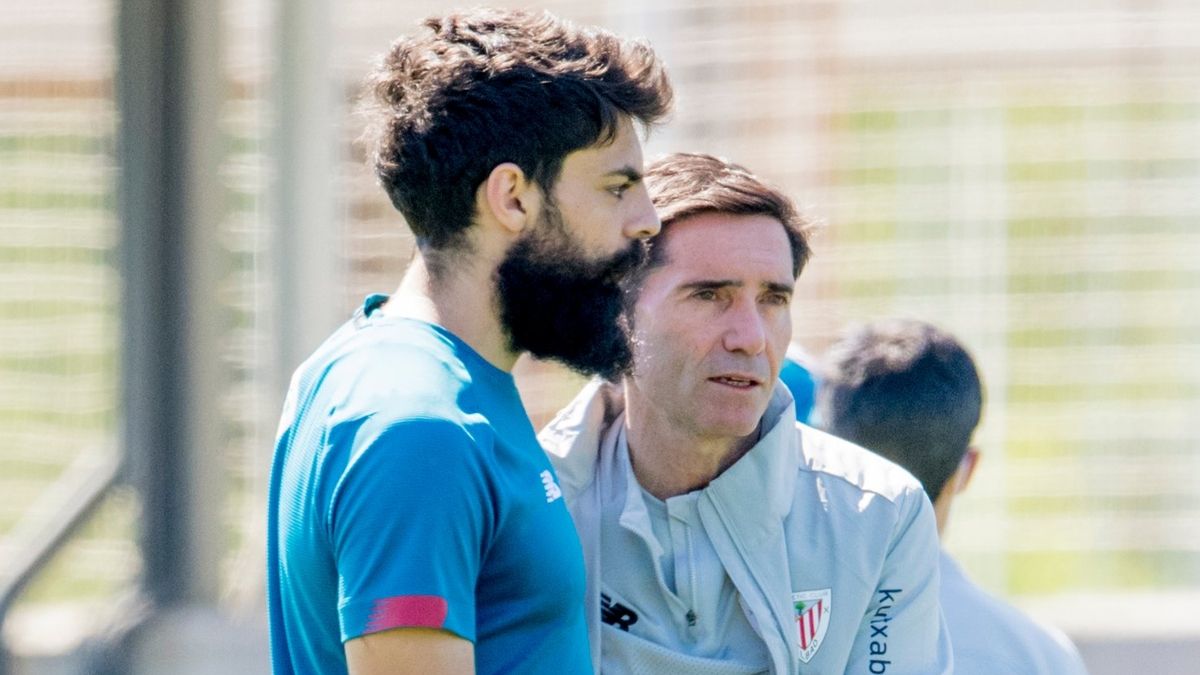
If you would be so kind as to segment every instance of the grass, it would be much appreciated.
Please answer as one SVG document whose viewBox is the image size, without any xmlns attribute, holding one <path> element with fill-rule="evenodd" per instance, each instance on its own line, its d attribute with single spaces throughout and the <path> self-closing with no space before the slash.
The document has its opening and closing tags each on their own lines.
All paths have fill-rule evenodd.
<svg viewBox="0 0 1200 675">
<path fill-rule="evenodd" d="M 1122 591 L 1194 586 L 1200 583 L 1196 552 L 1182 550 L 1157 552 L 1152 556 L 1142 551 L 1112 550 L 1099 553 L 1092 551 L 1062 551 L 1012 552 L 1007 554 L 1008 569 L 1007 590 L 1013 594 L 1038 595 L 1060 592 L 1064 589 L 1095 591 L 1117 594 Z"/>
<path fill-rule="evenodd" d="M 135 582 L 139 566 L 134 543 L 136 534 L 136 498 L 127 490 L 119 490 L 106 500 L 75 537 L 30 585 L 22 600 L 29 603 L 58 602 L 109 597 Z"/>
<path fill-rule="evenodd" d="M 119 421 L 117 410 L 119 280 L 116 249 L 94 243 L 116 241 L 110 232 L 116 219 L 116 205 L 110 173 L 84 186 L 58 183 L 47 167 L 81 162 L 110 166 L 112 139 L 83 134 L 7 134 L 0 130 L 0 159 L 8 176 L 47 176 L 46 183 L 16 189 L 0 186 L 0 221 L 37 217 L 38 228 L 24 222 L 20 238 L 6 238 L 0 249 L 0 394 L 0 500 L 0 537 L 11 531 L 29 504 L 29 495 L 43 494 L 78 455 L 92 447 L 111 446 Z M 126 488 L 111 497 L 33 583 L 21 600 L 28 603 L 93 600 L 109 597 L 135 581 L 139 565 L 136 548 L 137 498 Z M 254 212 L 260 196 L 236 188 L 227 192 L 229 212 Z M 244 514 L 223 511 L 231 551 L 244 543 Z M 87 236 L 91 245 L 79 243 L 77 232 L 91 222 L 107 236 Z M 249 267 L 255 260 L 241 251 L 229 254 L 233 267 Z M 86 391 L 71 388 L 78 377 L 85 376 L 90 384 Z M 230 478 L 231 489 L 246 490 L 246 481 Z M 56 214 L 71 225 L 65 229 L 55 228 Z"/>
<path fill-rule="evenodd" d="M 1197 251 L 1197 206 L 1190 186 L 1200 179 L 1200 160 L 1193 151 L 1151 143 L 1125 157 L 1107 155 L 1115 146 L 1094 140 L 1117 132 L 1151 136 L 1158 123 L 1177 130 L 1200 121 L 1200 102 L 1123 102 L 1110 105 L 1076 104 L 1068 94 L 1013 92 L 1009 107 L 907 111 L 891 92 L 880 91 L 860 110 L 833 116 L 829 123 L 843 145 L 828 173 L 842 203 L 869 205 L 874 220 L 845 219 L 828 225 L 840 250 L 852 253 L 859 244 L 878 254 L 897 242 L 896 269 L 833 267 L 822 282 L 836 288 L 842 317 L 867 321 L 889 313 L 916 316 L 944 324 L 947 317 L 972 331 L 964 337 L 990 340 L 980 345 L 984 375 L 1004 384 L 990 391 L 991 436 L 1003 443 L 998 459 L 1040 463 L 1072 472 L 1047 484 L 1060 493 L 999 497 L 1005 522 L 1018 522 L 1037 541 L 1054 540 L 1055 517 L 1101 510 L 1119 524 L 1126 516 L 1154 518 L 1198 513 L 1197 497 L 1165 478 L 1171 490 L 1155 494 L 1090 479 L 1108 475 L 1132 454 L 1169 472 L 1196 466 L 1194 411 L 1200 399 L 1200 372 L 1195 369 L 1200 323 L 1184 306 L 1200 307 L 1200 270 L 1183 251 Z M 1072 589 L 1126 589 L 1200 583 L 1200 553 L 1188 550 L 1123 550 L 1096 531 L 1080 535 L 1095 551 L 1002 551 L 1008 590 L 1036 594 Z M 998 231 L 1016 245 L 996 253 L 1005 257 L 984 273 L 1003 275 L 997 283 L 921 261 L 926 243 L 940 262 L 944 242 L 962 240 L 979 212 L 953 217 L 965 201 L 952 187 L 969 168 L 975 186 L 994 181 L 989 195 L 1005 218 Z M 956 166 L 954 122 L 965 117 L 995 129 L 998 153 L 984 157 L 982 166 Z M 1124 362 L 1094 373 L 1054 372 L 1055 354 L 1067 364 L 1091 347 L 1144 359 L 1149 348 L 1158 366 L 1138 368 Z M 1150 409 L 1142 403 L 1154 400 L 1156 417 L 1137 427 L 1095 426 L 1106 410 L 1123 419 Z M 969 292 L 990 293 L 1002 291 L 1003 320 L 971 307 Z M 1104 265 L 1089 265 L 1089 245 L 1101 236 L 1122 246 L 1106 246 Z M 1049 372 L 1033 373 L 1021 366 L 1035 348 Z M 1102 307 L 1083 300 L 1100 292 L 1114 300 Z M 1154 200 L 1131 205 L 1140 185 Z"/>
</svg>

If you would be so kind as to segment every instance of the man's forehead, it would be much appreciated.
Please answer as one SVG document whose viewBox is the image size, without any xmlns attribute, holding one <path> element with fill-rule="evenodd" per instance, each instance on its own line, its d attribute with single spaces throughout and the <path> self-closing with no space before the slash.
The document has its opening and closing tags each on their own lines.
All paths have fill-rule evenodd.
<svg viewBox="0 0 1200 675">
<path fill-rule="evenodd" d="M 782 275 L 792 282 L 792 257 L 791 246 L 783 225 L 779 220 L 764 214 L 749 215 L 709 212 L 687 217 L 670 224 L 657 238 L 656 245 L 662 247 L 662 268 L 688 268 L 700 272 L 707 270 L 717 271 L 774 272 Z"/>
<path fill-rule="evenodd" d="M 635 172 L 640 176 L 643 169 L 643 156 L 641 143 L 631 120 L 623 117 L 618 121 L 613 137 L 605 142 L 598 143 L 569 153 L 564 160 L 564 169 L 582 170 L 600 174 L 629 171 Z"/>
</svg>

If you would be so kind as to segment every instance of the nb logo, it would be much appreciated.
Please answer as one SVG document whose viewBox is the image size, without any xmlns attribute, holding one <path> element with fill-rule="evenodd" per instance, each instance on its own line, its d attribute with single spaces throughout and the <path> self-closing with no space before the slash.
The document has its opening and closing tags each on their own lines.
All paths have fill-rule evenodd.
<svg viewBox="0 0 1200 675">
<path fill-rule="evenodd" d="M 546 495 L 546 502 L 550 503 L 562 497 L 562 492 L 560 488 L 555 482 L 552 473 L 548 470 L 543 470 L 540 475 L 542 483 L 544 487 Z"/>
<path fill-rule="evenodd" d="M 614 603 L 609 595 L 601 593 L 601 618 L 604 623 L 614 626 L 624 631 L 628 632 L 630 627 L 638 621 L 638 615 L 630 608 L 618 603 Z"/>
</svg>

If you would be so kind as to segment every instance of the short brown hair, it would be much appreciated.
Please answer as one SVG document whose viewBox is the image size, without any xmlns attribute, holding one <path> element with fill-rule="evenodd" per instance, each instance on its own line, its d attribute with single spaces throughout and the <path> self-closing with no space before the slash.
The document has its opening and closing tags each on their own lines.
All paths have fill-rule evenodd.
<svg viewBox="0 0 1200 675">
<path fill-rule="evenodd" d="M 599 29 L 579 28 L 548 13 L 482 9 L 426 19 L 427 34 L 399 39 L 384 57 L 369 81 L 374 165 L 381 184 L 423 247 L 446 248 L 461 244 L 475 216 L 475 192 L 496 165 L 513 161 L 548 194 L 557 180 L 564 156 L 576 150 L 613 141 L 623 115 L 649 125 L 664 117 L 674 96 L 663 66 L 646 43 L 624 40 Z"/>
<path fill-rule="evenodd" d="M 643 241 L 644 259 L 627 283 L 630 301 L 636 299 L 637 291 L 647 274 L 664 263 L 664 248 L 660 242 L 672 224 L 690 217 L 708 213 L 743 215 L 764 215 L 778 220 L 785 230 L 791 249 L 794 277 L 798 278 L 811 255 L 808 239 L 811 224 L 800 216 L 792 201 L 780 190 L 766 183 L 742 166 L 714 156 L 700 153 L 674 153 L 650 162 L 645 175 L 646 185 L 662 224 L 660 236 Z"/>
</svg>

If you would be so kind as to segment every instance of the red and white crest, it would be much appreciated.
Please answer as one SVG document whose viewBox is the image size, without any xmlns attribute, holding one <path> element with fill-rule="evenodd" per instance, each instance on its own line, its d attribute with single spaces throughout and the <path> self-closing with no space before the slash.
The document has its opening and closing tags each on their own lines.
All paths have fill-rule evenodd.
<svg viewBox="0 0 1200 675">
<path fill-rule="evenodd" d="M 800 651 L 800 658 L 802 662 L 808 663 L 822 643 L 828 627 L 831 608 L 831 588 L 817 590 L 796 592 L 792 596 L 797 633 L 797 641 Z"/>
</svg>

